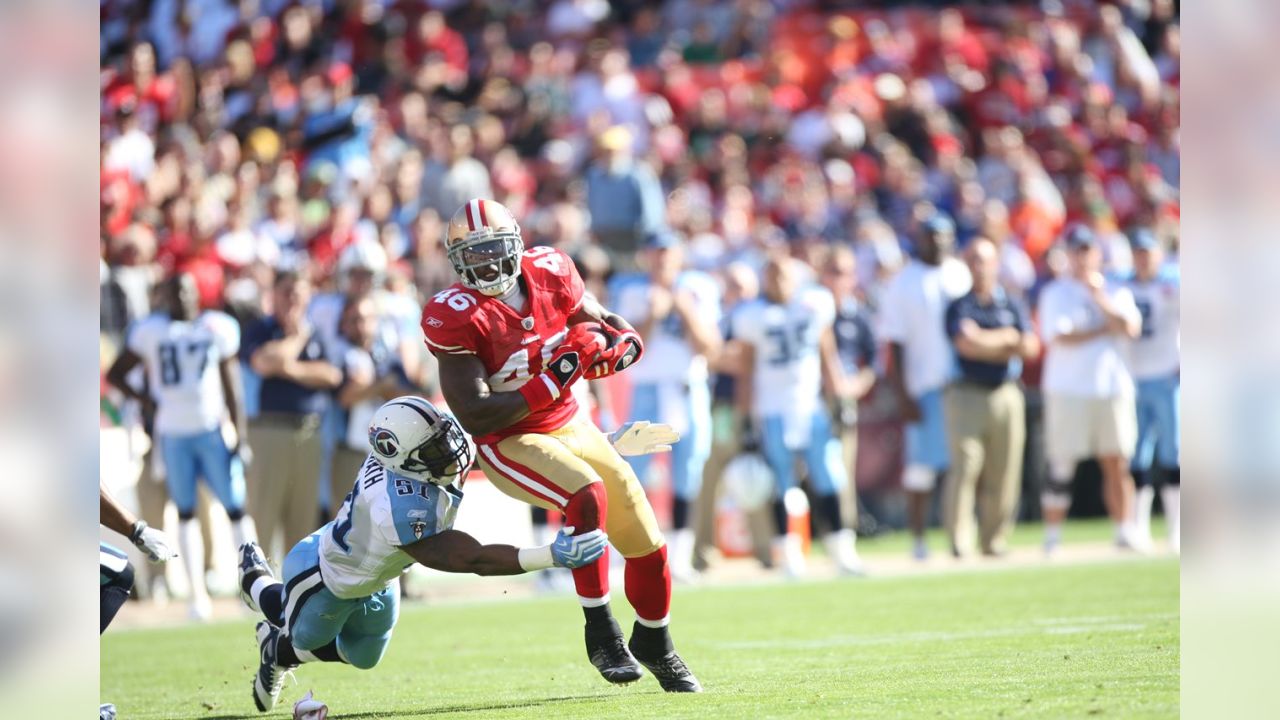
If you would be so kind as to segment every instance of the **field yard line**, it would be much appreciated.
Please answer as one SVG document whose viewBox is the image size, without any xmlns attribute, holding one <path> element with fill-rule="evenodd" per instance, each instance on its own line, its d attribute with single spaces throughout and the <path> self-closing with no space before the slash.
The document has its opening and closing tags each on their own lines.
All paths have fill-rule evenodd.
<svg viewBox="0 0 1280 720">
<path fill-rule="evenodd" d="M 932 631 L 876 634 L 857 636 L 835 636 L 811 640 L 771 640 L 706 643 L 714 648 L 730 650 L 812 649 L 919 642 L 937 642 L 1031 635 L 1060 635 L 1090 632 L 1133 632 L 1145 629 L 1147 624 L 1132 621 L 1136 619 L 1158 620 L 1176 618 L 1176 613 L 1155 613 L 1119 618 L 1101 618 L 1099 623 L 1088 617 L 1067 617 L 1047 619 L 1050 627 L 1041 627 L 1046 620 L 1034 621 L 1029 625 L 1011 626 L 960 632 Z M 1130 622 L 1114 622 L 1122 618 Z"/>
</svg>

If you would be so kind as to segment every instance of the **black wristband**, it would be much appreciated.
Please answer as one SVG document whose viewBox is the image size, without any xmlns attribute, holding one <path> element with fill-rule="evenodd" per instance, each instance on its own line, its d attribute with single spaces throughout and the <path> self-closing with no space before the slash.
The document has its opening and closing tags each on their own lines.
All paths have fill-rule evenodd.
<svg viewBox="0 0 1280 720">
<path fill-rule="evenodd" d="M 137 543 L 143 531 L 148 528 L 148 524 L 143 520 L 139 519 L 133 524 L 129 538 L 132 542 Z"/>
</svg>

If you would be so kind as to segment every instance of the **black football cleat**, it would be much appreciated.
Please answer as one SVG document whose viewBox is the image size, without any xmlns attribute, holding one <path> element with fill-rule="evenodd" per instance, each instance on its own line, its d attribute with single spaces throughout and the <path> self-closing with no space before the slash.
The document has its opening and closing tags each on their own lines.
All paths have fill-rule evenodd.
<svg viewBox="0 0 1280 720">
<path fill-rule="evenodd" d="M 645 674 L 643 669 L 628 649 L 622 634 L 615 621 L 612 625 L 612 632 L 594 632 L 589 625 L 585 637 L 588 656 L 591 663 L 600 673 L 604 679 L 613 684 L 628 684 L 638 680 Z"/>
<path fill-rule="evenodd" d="M 681 692 L 698 693 L 703 691 L 702 686 L 677 653 L 673 650 L 653 660 L 649 660 L 634 652 L 633 648 L 633 654 L 640 663 L 651 672 L 658 681 L 663 690 L 667 692 Z"/>
</svg>

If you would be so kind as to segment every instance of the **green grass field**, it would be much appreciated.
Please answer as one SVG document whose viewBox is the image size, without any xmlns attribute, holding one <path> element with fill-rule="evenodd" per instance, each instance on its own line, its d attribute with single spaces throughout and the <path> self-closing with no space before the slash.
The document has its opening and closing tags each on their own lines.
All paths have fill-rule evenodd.
<svg viewBox="0 0 1280 720">
<path fill-rule="evenodd" d="M 582 645 L 580 613 L 571 597 L 405 608 L 385 660 L 371 672 L 320 663 L 301 667 L 271 717 L 289 716 L 293 702 L 311 688 L 337 718 L 694 718 L 837 717 L 972 718 L 1177 717 L 1179 693 L 1178 565 L 1175 560 L 1134 558 L 1116 562 L 886 578 L 678 590 L 675 601 L 673 630 L 681 652 L 707 689 L 701 696 L 664 695 L 651 678 L 621 689 L 607 685 L 587 663 Z M 109 630 L 102 640 L 101 696 L 119 707 L 122 718 L 256 718 L 248 687 L 257 660 L 251 621 L 246 621 L 170 630 Z M 629 629 L 629 611 L 620 594 L 614 610 Z"/>
</svg>

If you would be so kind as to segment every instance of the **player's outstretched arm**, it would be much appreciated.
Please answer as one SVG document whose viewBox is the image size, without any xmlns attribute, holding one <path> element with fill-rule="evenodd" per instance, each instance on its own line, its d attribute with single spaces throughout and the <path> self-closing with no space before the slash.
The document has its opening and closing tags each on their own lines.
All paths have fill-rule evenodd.
<svg viewBox="0 0 1280 720">
<path fill-rule="evenodd" d="M 104 484 L 100 482 L 100 523 L 112 530 L 128 538 L 153 562 L 163 562 L 177 556 L 169 539 L 161 532 L 148 526 L 145 522 L 138 519 L 130 512 L 116 501 Z"/>
<path fill-rule="evenodd" d="M 577 568 L 589 564 L 599 558 L 607 544 L 607 535 L 599 529 L 580 535 L 572 535 L 573 527 L 561 529 L 553 543 L 542 547 L 521 549 L 510 545 L 484 545 L 465 532 L 450 529 L 403 547 L 404 551 L 424 566 L 441 571 L 455 573 L 472 573 L 483 576 L 512 575 L 555 567 Z"/>
</svg>

